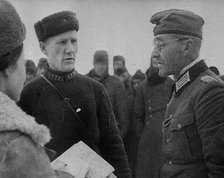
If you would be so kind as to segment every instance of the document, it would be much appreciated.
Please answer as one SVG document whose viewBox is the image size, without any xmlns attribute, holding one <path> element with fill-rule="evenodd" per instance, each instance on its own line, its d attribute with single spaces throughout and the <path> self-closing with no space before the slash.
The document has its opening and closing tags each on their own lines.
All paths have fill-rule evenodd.
<svg viewBox="0 0 224 178">
<path fill-rule="evenodd" d="M 116 176 L 112 173 L 114 172 L 114 168 L 106 161 L 87 145 L 84 142 L 80 141 L 72 146 L 55 160 L 51 163 L 54 169 L 58 169 L 58 167 L 63 166 L 65 167 L 64 171 L 68 172 L 77 178 L 116 178 Z"/>
</svg>

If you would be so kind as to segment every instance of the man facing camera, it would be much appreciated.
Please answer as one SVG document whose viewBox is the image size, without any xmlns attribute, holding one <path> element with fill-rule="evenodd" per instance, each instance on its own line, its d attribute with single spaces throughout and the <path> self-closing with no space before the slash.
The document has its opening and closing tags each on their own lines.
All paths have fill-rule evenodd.
<svg viewBox="0 0 224 178">
<path fill-rule="evenodd" d="M 21 95 L 21 99 L 19 105 L 28 113 L 34 116 L 38 123 L 42 123 L 49 127 L 53 139 L 45 146 L 56 151 L 58 156 L 64 152 L 74 144 L 81 140 L 91 147 L 114 167 L 116 176 L 125 178 L 130 176 L 130 171 L 128 166 L 127 159 L 123 144 L 116 123 L 109 99 L 104 87 L 100 84 L 76 72 L 74 68 L 78 44 L 77 34 L 79 29 L 79 24 L 75 13 L 70 11 L 63 11 L 48 16 L 37 22 L 34 27 L 39 41 L 41 51 L 46 55 L 49 67 L 40 77 L 26 85 Z"/>
</svg>

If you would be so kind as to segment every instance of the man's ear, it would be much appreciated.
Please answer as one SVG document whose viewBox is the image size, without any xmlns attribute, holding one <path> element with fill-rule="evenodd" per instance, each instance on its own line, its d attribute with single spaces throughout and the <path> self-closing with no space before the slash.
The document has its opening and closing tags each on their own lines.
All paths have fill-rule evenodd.
<svg viewBox="0 0 224 178">
<path fill-rule="evenodd" d="M 10 78 L 14 70 L 14 67 L 12 65 L 8 65 L 10 66 L 5 69 L 6 70 L 1 71 L 1 76 L 6 79 Z"/>
<path fill-rule="evenodd" d="M 47 56 L 48 54 L 46 47 L 46 43 L 42 42 L 39 42 L 39 46 L 42 52 Z"/>
<path fill-rule="evenodd" d="M 186 40 L 184 51 L 187 53 L 191 53 L 194 49 L 194 43 L 192 39 L 187 39 L 189 40 Z"/>
<path fill-rule="evenodd" d="M 194 43 L 192 39 L 188 39 L 188 41 L 187 39 L 184 47 L 184 55 L 186 58 L 190 58 L 191 60 L 194 50 Z"/>
</svg>

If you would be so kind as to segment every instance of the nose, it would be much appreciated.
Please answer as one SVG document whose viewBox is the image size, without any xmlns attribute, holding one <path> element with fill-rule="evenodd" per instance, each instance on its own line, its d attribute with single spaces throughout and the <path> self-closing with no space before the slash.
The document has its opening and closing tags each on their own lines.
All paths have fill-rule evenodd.
<svg viewBox="0 0 224 178">
<path fill-rule="evenodd" d="M 77 49 L 77 46 L 72 44 L 70 40 L 69 43 L 68 41 L 65 49 L 66 54 L 67 53 L 76 53 Z"/>
</svg>

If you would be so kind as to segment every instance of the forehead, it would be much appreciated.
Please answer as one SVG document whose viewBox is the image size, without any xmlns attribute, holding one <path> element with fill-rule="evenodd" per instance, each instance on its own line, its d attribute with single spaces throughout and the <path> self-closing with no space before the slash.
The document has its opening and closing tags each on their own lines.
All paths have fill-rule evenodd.
<svg viewBox="0 0 224 178">
<path fill-rule="evenodd" d="M 46 40 L 46 43 L 48 43 L 56 41 L 66 39 L 64 40 L 69 39 L 77 39 L 77 31 L 75 30 L 70 30 L 72 31 L 68 31 L 57 35 L 49 38 Z"/>
<path fill-rule="evenodd" d="M 173 39 L 173 34 L 158 34 L 160 35 L 156 35 L 154 38 L 155 40 L 160 41 L 164 41 L 168 40 Z"/>
</svg>

